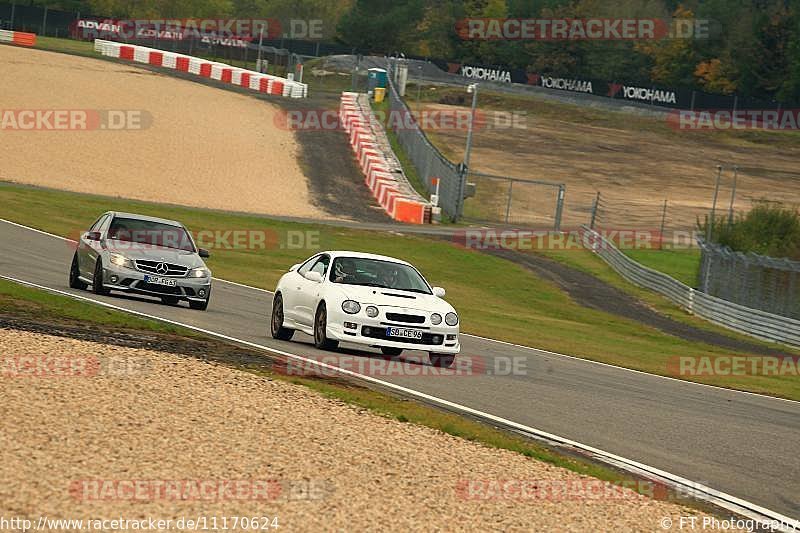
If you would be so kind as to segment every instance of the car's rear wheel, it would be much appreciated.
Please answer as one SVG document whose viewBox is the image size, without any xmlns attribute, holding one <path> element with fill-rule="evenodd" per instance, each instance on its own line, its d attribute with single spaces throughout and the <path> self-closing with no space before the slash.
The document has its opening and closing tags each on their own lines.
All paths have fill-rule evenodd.
<svg viewBox="0 0 800 533">
<path fill-rule="evenodd" d="M 100 295 L 105 295 L 109 294 L 109 290 L 105 288 L 103 281 L 103 273 L 102 260 L 99 256 L 96 263 L 92 285 L 94 293 Z"/>
<path fill-rule="evenodd" d="M 332 350 L 338 347 L 338 341 L 332 340 L 327 338 L 327 311 L 324 301 L 318 307 L 314 323 L 314 343 L 316 348 L 326 350 Z"/>
<path fill-rule="evenodd" d="M 392 347 L 381 347 L 381 352 L 385 355 L 387 356 L 396 357 L 401 355 L 404 349 Z"/>
<path fill-rule="evenodd" d="M 81 290 L 85 290 L 89 285 L 83 281 L 79 278 L 80 274 L 78 263 L 78 257 L 76 252 L 73 257 L 70 269 L 69 276 L 69 284 L 70 288 Z"/>
<path fill-rule="evenodd" d="M 436 367 L 445 368 L 449 368 L 452 366 L 455 359 L 455 355 L 449 354 L 439 354 L 429 353 L 429 359 L 432 365 Z"/>
<path fill-rule="evenodd" d="M 179 298 L 172 296 L 162 296 L 161 299 L 162 303 L 166 305 L 172 305 L 170 306 L 178 305 L 179 301 Z"/>
<path fill-rule="evenodd" d="M 284 316 L 282 300 L 282 296 L 278 293 L 274 299 L 272 308 L 271 321 L 271 336 L 276 339 L 283 340 L 291 340 L 294 334 L 294 330 L 283 327 Z"/>
</svg>

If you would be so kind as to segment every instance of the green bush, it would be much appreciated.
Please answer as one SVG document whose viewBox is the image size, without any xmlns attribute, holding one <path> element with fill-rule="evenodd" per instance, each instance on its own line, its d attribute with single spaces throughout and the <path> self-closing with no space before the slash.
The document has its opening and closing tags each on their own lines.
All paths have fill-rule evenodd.
<svg viewBox="0 0 800 533">
<path fill-rule="evenodd" d="M 761 200 L 756 202 L 752 210 L 730 222 L 727 217 L 715 218 L 712 224 L 711 241 L 730 247 L 733 251 L 750 252 L 773 257 L 800 260 L 800 214 L 796 208 L 789 208 L 779 203 Z M 698 224 L 704 236 L 708 229 L 708 217 L 702 224 Z"/>
</svg>

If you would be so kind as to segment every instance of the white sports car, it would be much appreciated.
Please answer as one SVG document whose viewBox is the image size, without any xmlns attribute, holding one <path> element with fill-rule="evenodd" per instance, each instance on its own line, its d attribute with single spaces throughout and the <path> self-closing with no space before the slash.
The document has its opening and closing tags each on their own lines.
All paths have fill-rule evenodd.
<svg viewBox="0 0 800 533">
<path fill-rule="evenodd" d="M 399 356 L 404 349 L 428 351 L 432 365 L 450 368 L 459 349 L 459 318 L 453 307 L 444 300 L 445 289 L 430 286 L 416 268 L 406 262 L 386 256 L 344 251 L 319 252 L 303 263 L 295 265 L 279 280 L 274 297 L 271 322 L 271 334 L 275 339 L 290 340 L 296 329 L 313 336 L 315 346 L 322 349 L 335 349 L 340 341 L 377 347 L 387 356 Z"/>
</svg>

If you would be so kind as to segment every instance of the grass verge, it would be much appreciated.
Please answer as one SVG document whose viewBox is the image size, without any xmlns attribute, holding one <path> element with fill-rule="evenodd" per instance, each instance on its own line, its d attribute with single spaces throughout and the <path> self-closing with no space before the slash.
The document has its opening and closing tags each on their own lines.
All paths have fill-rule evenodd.
<svg viewBox="0 0 800 533">
<path fill-rule="evenodd" d="M 494 448 L 510 450 L 535 460 L 545 462 L 575 472 L 634 489 L 646 494 L 650 491 L 646 484 L 641 484 L 625 473 L 604 465 L 588 461 L 582 458 L 568 455 L 530 440 L 516 436 L 476 421 L 422 404 L 415 401 L 365 388 L 352 382 L 328 379 L 298 378 L 267 370 L 263 364 L 257 369 L 250 365 L 238 363 L 233 359 L 223 363 L 230 367 L 307 387 L 327 397 L 367 409 L 378 415 L 399 421 L 428 427 L 461 438 Z M 218 346 L 217 352 L 222 353 L 231 348 L 215 339 L 196 334 L 188 330 L 167 325 L 155 320 L 138 318 L 123 312 L 109 309 L 63 296 L 33 289 L 0 279 L 0 317 L 7 315 L 18 317 L 23 310 L 24 317 L 35 319 L 37 325 L 69 326 L 87 329 L 94 325 L 103 326 L 103 334 L 112 335 L 116 332 L 129 333 L 134 331 L 152 333 L 152 345 L 148 349 L 159 351 L 159 344 L 169 343 L 171 350 L 190 339 L 180 339 L 188 334 L 195 340 L 202 340 L 206 349 Z M 183 351 L 205 361 L 204 355 L 197 353 L 194 345 L 189 345 Z M 267 364 L 269 356 L 265 352 L 253 351 L 254 357 L 262 357 Z M 684 505 L 694 503 L 689 501 L 681 501 Z"/>
<path fill-rule="evenodd" d="M 209 231 L 222 236 L 236 230 L 265 237 L 261 246 L 231 245 L 230 238 L 211 247 L 213 256 L 209 262 L 215 276 L 270 290 L 290 265 L 301 261 L 321 249 L 341 249 L 376 253 L 403 258 L 415 264 L 433 284 L 447 287 L 449 301 L 460 311 L 463 331 L 479 335 L 568 354 L 656 374 L 670 375 L 669 361 L 672 356 L 731 355 L 729 350 L 676 338 L 636 322 L 578 305 L 556 286 L 505 260 L 462 247 L 452 242 L 390 232 L 380 232 L 274 220 L 263 217 L 142 202 L 0 183 L 0 217 L 63 236 L 75 236 L 87 229 L 100 213 L 110 210 L 127 211 L 179 220 L 196 233 Z M 800 383 L 792 376 L 695 377 L 698 382 L 800 400 Z M 581 268 L 593 268 L 606 278 L 617 276 L 589 261 Z M 579 252 L 565 252 L 574 261 L 581 257 Z M 673 306 L 671 313 L 683 313 Z"/>
</svg>

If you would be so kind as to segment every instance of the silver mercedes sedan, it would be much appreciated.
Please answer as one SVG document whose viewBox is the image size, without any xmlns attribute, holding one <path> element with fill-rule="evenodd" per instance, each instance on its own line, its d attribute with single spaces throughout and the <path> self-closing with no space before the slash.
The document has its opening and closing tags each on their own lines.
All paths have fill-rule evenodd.
<svg viewBox="0 0 800 533">
<path fill-rule="evenodd" d="M 202 259 L 210 256 L 208 251 L 197 248 L 189 231 L 179 222 L 141 215 L 118 212 L 106 212 L 79 238 L 69 273 L 70 288 L 85 289 L 91 284 L 93 292 L 106 295 L 111 291 L 121 291 L 146 295 L 160 298 L 164 304 L 176 305 L 181 301 L 187 301 L 192 309 L 207 310 L 211 292 L 212 274 Z"/>
</svg>

